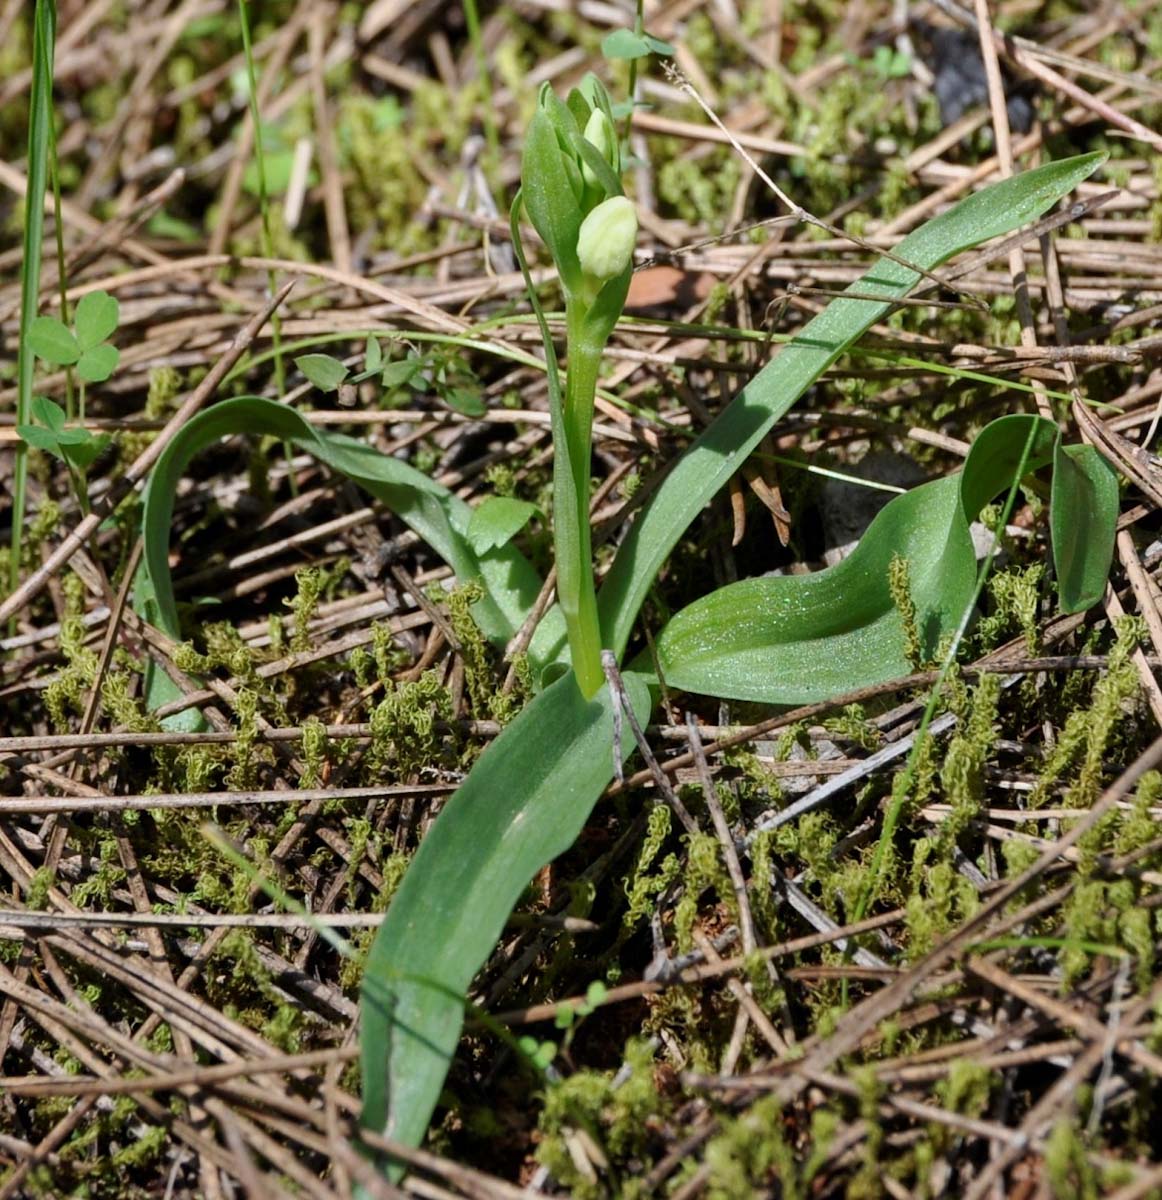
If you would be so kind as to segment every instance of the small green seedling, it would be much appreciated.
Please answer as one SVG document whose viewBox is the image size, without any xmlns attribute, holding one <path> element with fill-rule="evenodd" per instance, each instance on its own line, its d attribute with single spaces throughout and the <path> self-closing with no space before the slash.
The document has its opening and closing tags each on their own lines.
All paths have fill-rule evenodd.
<svg viewBox="0 0 1162 1200">
<path fill-rule="evenodd" d="M 39 316 L 31 323 L 27 336 L 27 344 L 37 357 L 54 366 L 73 366 L 81 380 L 90 383 L 105 382 L 119 364 L 119 351 L 108 340 L 117 329 L 119 322 L 119 305 L 114 297 L 103 291 L 96 291 L 83 296 L 74 310 L 73 330 L 57 317 Z"/>
<path fill-rule="evenodd" d="M 598 979 L 589 983 L 584 1001 L 579 1004 L 564 1002 L 559 1005 L 554 1020 L 555 1027 L 559 1030 L 567 1031 L 566 1041 L 568 1042 L 580 1021 L 594 1012 L 606 999 L 608 992 L 606 985 Z"/>
<path fill-rule="evenodd" d="M 486 415 L 487 409 L 480 395 L 479 380 L 460 356 L 434 352 L 424 355 L 411 352 L 401 360 L 386 360 L 376 338 L 368 337 L 363 371 L 352 374 L 349 367 L 336 357 L 318 352 L 295 357 L 294 363 L 307 379 L 323 392 L 332 393 L 344 384 L 355 385 L 378 377 L 382 386 L 389 395 L 405 387 L 415 390 L 431 387 L 438 398 L 450 408 L 470 418 L 478 418 Z"/>
<path fill-rule="evenodd" d="M 112 439 L 107 434 L 97 435 L 84 428 L 66 426 L 66 414 L 60 406 L 46 397 L 35 397 L 32 402 L 30 414 L 35 424 L 17 424 L 16 433 L 28 446 L 49 453 L 63 462 L 69 471 L 77 499 L 84 511 L 88 511 L 87 488 L 83 486 L 83 480 L 89 468 Z"/>
</svg>

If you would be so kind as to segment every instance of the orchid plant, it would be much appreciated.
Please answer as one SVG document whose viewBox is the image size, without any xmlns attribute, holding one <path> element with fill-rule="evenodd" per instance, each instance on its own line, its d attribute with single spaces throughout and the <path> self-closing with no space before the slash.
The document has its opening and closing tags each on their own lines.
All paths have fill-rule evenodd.
<svg viewBox="0 0 1162 1200">
<path fill-rule="evenodd" d="M 601 356 L 624 307 L 629 287 L 637 225 L 635 209 L 622 190 L 620 149 L 609 98 L 600 81 L 591 74 L 562 102 L 547 84 L 542 87 L 524 151 L 520 188 L 512 206 L 512 235 L 542 329 L 547 363 L 554 446 L 554 529 L 558 599 L 566 627 L 572 665 L 584 697 L 593 697 L 604 681 L 600 655 L 603 646 L 597 608 L 588 513 L 592 424 Z M 520 237 L 519 218 L 522 204 L 554 260 L 565 302 L 568 363 L 563 394 L 553 340 L 530 279 Z"/>
<path fill-rule="evenodd" d="M 645 725 L 659 687 L 648 658 L 623 663 L 644 599 L 680 538 L 711 498 L 742 468 L 766 432 L 853 343 L 939 265 L 963 250 L 1037 220 L 1101 164 L 1100 154 L 1049 163 L 971 195 L 909 235 L 785 344 L 680 456 L 640 508 L 596 591 L 588 515 L 591 430 L 601 358 L 629 292 L 637 220 L 621 184 L 622 157 L 608 94 L 592 76 L 562 100 L 544 87 L 528 132 L 511 230 L 544 341 L 554 448 L 554 522 L 558 607 L 544 616 L 528 651 L 540 690 L 485 751 L 423 838 L 372 945 L 364 969 L 361 1024 L 363 1127 L 412 1147 L 423 1139 L 459 1039 L 468 989 L 531 877 L 570 846 L 634 743 L 614 735 L 626 707 Z M 979 587 L 970 526 L 984 504 L 1038 468 L 1051 467 L 1050 530 L 1062 608 L 1078 612 L 1100 598 L 1112 553 L 1118 498 L 1114 474 L 1089 446 L 1064 446 L 1060 428 L 1038 417 L 1014 413 L 982 431 L 961 472 L 924 484 L 887 504 L 849 560 L 818 574 L 743 580 L 695 601 L 656 633 L 657 654 L 667 681 L 691 692 L 778 704 L 805 702 L 908 674 L 917 630 L 928 658 L 964 630 Z M 145 550 L 138 590 L 139 609 L 172 638 L 181 636 L 167 558 L 176 485 L 192 455 L 228 433 L 265 433 L 311 453 L 385 503 L 482 595 L 472 610 L 484 635 L 503 649 L 533 613 L 543 582 L 512 539 L 473 541 L 471 507 L 408 464 L 306 420 L 291 407 L 261 397 L 238 397 L 216 404 L 183 427 L 161 455 L 143 497 Z M 530 278 L 519 233 L 522 209 L 552 256 L 564 300 L 567 353 L 563 384 L 551 332 Z M 181 693 L 160 671 L 150 677 L 150 701 L 180 719 Z M 903 613 L 888 579 L 896 558 L 907 558 L 913 603 Z M 603 655 L 622 665 L 616 695 L 605 681 Z M 493 342 L 461 338 L 456 343 L 494 352 Z"/>
</svg>

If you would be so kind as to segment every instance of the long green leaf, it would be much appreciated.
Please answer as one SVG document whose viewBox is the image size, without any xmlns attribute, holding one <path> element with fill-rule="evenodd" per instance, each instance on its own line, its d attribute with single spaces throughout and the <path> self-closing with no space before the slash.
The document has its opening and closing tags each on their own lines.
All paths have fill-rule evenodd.
<svg viewBox="0 0 1162 1200">
<path fill-rule="evenodd" d="M 738 699 L 787 704 L 809 703 L 906 674 L 910 669 L 907 629 L 889 586 L 890 563 L 897 554 L 907 560 L 909 587 L 922 656 L 930 661 L 960 625 L 974 594 L 978 566 L 969 527 L 985 503 L 1012 485 L 1031 432 L 1029 470 L 1052 463 L 1051 530 L 1063 610 L 1080 611 L 1099 599 L 1112 556 L 1118 506 L 1115 472 L 1088 446 L 1062 448 L 1057 426 L 1036 416 L 1012 415 L 993 422 L 978 437 L 960 473 L 920 486 L 892 500 L 877 516 L 852 554 L 835 566 L 811 575 L 761 577 L 726 586 L 685 608 L 672 619 L 657 639 L 659 662 L 668 684 L 685 690 Z"/>
<path fill-rule="evenodd" d="M 32 80 L 30 98 L 23 254 L 21 270 L 21 307 L 17 362 L 17 388 L 16 423 L 29 425 L 34 371 L 34 352 L 28 341 L 29 331 L 37 315 L 43 243 L 44 207 L 53 114 L 52 89 L 55 50 L 56 10 L 54 0 L 37 0 L 34 14 Z M 15 450 L 9 591 L 15 591 L 19 580 L 26 506 L 28 460 L 26 446 L 18 441 Z"/>
<path fill-rule="evenodd" d="M 838 298 L 796 335 L 688 448 L 641 511 L 620 548 L 598 598 L 601 626 L 606 642 L 621 656 L 642 602 L 671 549 L 712 496 L 739 470 L 768 429 L 866 329 L 889 312 L 892 301 L 905 297 L 921 276 L 896 262 L 881 259 L 847 290 L 884 297 L 883 301 Z M 1095 153 L 1048 164 L 999 183 L 969 197 L 908 236 L 894 249 L 898 257 L 930 271 L 965 249 L 1014 230 L 1039 217 L 1105 161 L 1103 154 Z"/>
<path fill-rule="evenodd" d="M 292 408 L 264 398 L 242 397 L 221 402 L 197 416 L 175 436 L 158 460 L 143 497 L 144 554 L 138 578 L 137 599 L 139 609 L 161 630 L 178 639 L 181 635 L 168 560 L 173 503 L 177 484 L 193 456 L 223 437 L 240 433 L 274 436 L 310 453 L 382 501 L 450 565 L 460 581 L 479 580 L 485 588 L 485 597 L 475 605 L 473 612 L 485 636 L 502 646 L 523 623 L 542 585 L 536 571 L 510 542 L 477 555 L 468 536 L 472 509 L 448 490 L 405 463 L 343 435 L 313 426 Z M 164 674 L 152 672 L 149 678 L 149 701 L 152 709 L 181 695 Z M 189 717 L 176 725 L 189 726 Z"/>
<path fill-rule="evenodd" d="M 365 971 L 362 1008 L 363 1125 L 413 1146 L 421 1142 L 462 1029 L 463 996 L 475 974 L 494 947 L 511 910 L 534 874 L 573 843 L 613 773 L 613 715 L 607 687 L 586 703 L 571 672 L 538 694 L 487 750 L 424 838 L 371 948 Z M 644 678 L 626 672 L 626 688 L 639 721 L 647 719 L 651 701 Z M 627 757 L 633 741 L 620 747 Z"/>
</svg>

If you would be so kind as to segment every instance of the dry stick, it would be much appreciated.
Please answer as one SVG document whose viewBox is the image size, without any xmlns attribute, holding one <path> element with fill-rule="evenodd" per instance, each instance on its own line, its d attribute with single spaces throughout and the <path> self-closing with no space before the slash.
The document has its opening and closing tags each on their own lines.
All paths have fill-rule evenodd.
<svg viewBox="0 0 1162 1200">
<path fill-rule="evenodd" d="M 616 663 L 616 659 L 612 651 L 603 650 L 601 654 L 602 666 L 607 679 L 614 708 L 614 745 L 613 749 L 616 772 L 619 778 L 623 778 L 620 739 L 620 723 L 622 715 L 627 719 L 639 750 L 647 764 L 650 774 L 664 801 L 679 819 L 688 833 L 699 833 L 699 827 L 674 789 L 656 759 L 635 714 Z"/>
<path fill-rule="evenodd" d="M 930 952 L 909 972 L 859 1004 L 840 1020 L 834 1033 L 804 1058 L 802 1065 L 805 1073 L 824 1071 L 840 1058 L 854 1051 L 863 1037 L 883 1019 L 897 1010 L 918 987 L 972 943 L 990 919 L 1002 912 L 1007 903 L 1043 874 L 1064 851 L 1073 846 L 1123 798 L 1145 773 L 1162 762 L 1162 737 L 1149 746 L 1105 792 L 1090 811 L 1084 814 L 1070 830 L 1039 856 L 1032 865 L 993 894 L 959 930 Z M 800 1096 L 808 1085 L 806 1075 L 801 1075 L 786 1082 L 779 1091 L 782 1101 L 789 1102 Z"/>
<path fill-rule="evenodd" d="M 1111 1031 L 1104 1023 L 1089 1015 L 1081 1008 L 1038 990 L 1027 982 L 1012 975 L 988 960 L 977 956 L 972 956 L 966 961 L 965 969 L 1001 991 L 1010 994 L 1057 1023 L 1088 1039 L 1100 1041 L 1111 1037 Z M 1142 1069 L 1158 1076 L 1162 1076 L 1162 1057 L 1151 1051 L 1127 1031 L 1120 1033 L 1115 1029 L 1112 1033 L 1115 1049 Z"/>
<path fill-rule="evenodd" d="M 667 73 L 679 88 L 693 99 L 712 121 L 727 137 L 731 144 L 757 176 L 788 209 L 793 219 L 816 227 L 835 237 L 844 239 L 877 256 L 885 258 L 931 281 L 938 287 L 955 290 L 943 277 L 895 254 L 890 249 L 872 244 L 864 239 L 825 222 L 797 204 L 781 189 L 725 126 L 688 80 L 672 66 L 666 64 Z M 971 298 L 967 303 L 986 312 L 988 306 Z"/>
<path fill-rule="evenodd" d="M 738 910 L 743 953 L 747 957 L 758 950 L 758 940 L 745 879 L 732 832 L 729 827 L 708 765 L 695 716 L 688 712 L 686 718 L 688 739 L 702 787 L 704 798 L 722 848 Z M 779 1033 L 763 1014 L 761 1021 L 751 1009 L 751 1004 L 756 1008 L 749 985 L 738 984 L 749 998 L 742 1006 L 750 1019 L 770 1042 L 772 1035 L 784 1053 L 788 1044 L 795 1041 L 793 1020 L 785 997 L 782 1006 L 781 1017 L 785 1034 Z M 781 987 L 781 981 L 772 961 L 766 963 L 770 980 Z"/>
<path fill-rule="evenodd" d="M 328 22 L 334 14 L 330 5 L 319 5 L 308 28 L 308 34 L 315 127 L 319 165 L 323 180 L 323 198 L 332 258 L 338 268 L 345 272 L 352 272 L 351 242 L 344 204 L 342 184 L 335 145 L 324 76 L 325 42 Z"/>
<path fill-rule="evenodd" d="M 990 24 L 987 30 L 994 45 L 1011 61 L 1050 88 L 1067 96 L 1076 103 L 1134 137 L 1149 144 L 1157 151 L 1162 149 L 1162 138 L 1155 132 L 1083 88 L 1035 58 Z"/>
<path fill-rule="evenodd" d="M 1020 1132 L 1024 1137 L 1024 1143 L 1008 1147 L 993 1158 L 975 1179 L 965 1195 L 964 1200 L 983 1200 L 994 1183 L 1024 1152 L 1029 1140 L 1060 1114 L 1063 1105 L 1070 1106 L 1076 1101 L 1076 1094 L 1083 1081 L 1099 1066 L 1106 1053 L 1106 1030 L 1102 1026 L 1102 1036 L 1092 1041 L 1088 1047 L 1035 1103 L 1022 1120 Z M 1136 1025 L 1153 1007 L 1162 989 L 1160 979 L 1145 997 L 1141 997 L 1125 1010 L 1121 1019 L 1128 1025 Z"/>
<path fill-rule="evenodd" d="M 79 732 L 86 735 L 92 729 L 100 699 L 101 684 L 110 663 L 124 611 L 144 546 L 143 538 L 138 537 L 126 563 L 121 584 L 110 611 L 107 628 L 101 649 L 93 684 L 85 706 Z"/>
<path fill-rule="evenodd" d="M 39 568 L 0 605 L 0 624 L 4 623 L 30 603 L 43 589 L 51 577 L 88 541 L 117 506 L 144 478 L 169 443 L 213 393 L 224 377 L 242 356 L 262 327 L 291 291 L 296 281 L 291 280 L 249 321 L 198 386 L 190 393 L 159 434 L 128 468 L 118 486 L 71 531 Z"/>
<path fill-rule="evenodd" d="M 358 1057 L 358 1049 L 353 1047 L 338 1047 L 299 1054 L 230 1062 L 207 1066 L 198 1066 L 134 1078 L 106 1079 L 70 1075 L 48 1080 L 38 1076 L 5 1078 L 5 1090 L 32 1096 L 58 1095 L 81 1096 L 89 1094 L 108 1095 L 183 1089 L 190 1087 L 204 1088 L 224 1081 L 264 1074 L 281 1074 L 348 1061 Z"/>
<path fill-rule="evenodd" d="M 987 0 L 975 0 L 981 35 L 981 48 L 985 69 L 989 101 L 1001 178 L 1009 178 L 1015 173 L 1010 129 L 1003 83 L 994 43 L 987 33 L 990 27 Z M 1026 265 L 1022 245 L 1014 245 L 1009 254 L 1009 271 L 1013 282 L 1022 343 L 1026 347 L 1036 346 L 1035 320 L 1029 296 Z M 1053 421 L 1054 414 L 1043 384 L 1034 381 L 1034 394 L 1038 412 L 1043 418 Z"/>
<path fill-rule="evenodd" d="M 710 772 L 694 714 L 687 712 L 686 717 L 688 740 L 702 787 L 704 798 L 722 848 L 739 913 L 742 945 L 744 954 L 754 953 L 758 944 L 744 876 L 732 833 L 729 827 Z"/>
</svg>

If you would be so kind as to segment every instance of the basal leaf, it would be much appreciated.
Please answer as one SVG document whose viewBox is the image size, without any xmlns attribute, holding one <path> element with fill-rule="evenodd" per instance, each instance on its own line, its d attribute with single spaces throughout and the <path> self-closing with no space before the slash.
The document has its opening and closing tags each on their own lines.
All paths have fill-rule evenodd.
<svg viewBox="0 0 1162 1200">
<path fill-rule="evenodd" d="M 1119 508 L 1118 481 L 1112 467 L 1090 446 L 1064 448 L 1059 443 L 1055 451 L 1050 511 L 1050 522 L 1054 561 L 1058 582 L 1060 606 L 1066 614 L 1084 611 L 1098 602 L 1104 593 L 1114 550 L 1114 536 Z"/>
<path fill-rule="evenodd" d="M 608 688 L 586 703 L 571 673 L 541 692 L 489 747 L 423 839 L 369 952 L 362 990 L 363 1125 L 410 1145 L 420 1144 L 460 1036 L 466 990 L 497 941 L 513 907 L 535 872 L 570 847 L 613 774 L 613 720 Z M 647 720 L 651 698 L 642 676 L 626 673 L 625 684 L 638 720 Z M 626 755 L 634 744 L 627 738 L 621 749 Z"/>
<path fill-rule="evenodd" d="M 182 637 L 169 566 L 169 544 L 175 489 L 192 456 L 226 436 L 239 433 L 274 436 L 310 453 L 384 503 L 450 565 L 460 581 L 478 580 L 486 591 L 472 612 L 485 635 L 502 647 L 521 626 L 542 585 L 536 571 L 510 543 L 482 557 L 473 550 L 467 536 L 472 510 L 467 504 L 411 466 L 344 435 L 315 427 L 289 406 L 259 397 L 241 397 L 221 402 L 194 417 L 168 444 L 151 474 L 143 496 L 144 555 L 138 578 L 140 611 L 169 636 Z M 165 676 L 152 670 L 147 679 L 150 707 L 155 709 L 181 695 Z M 198 714 L 182 714 L 172 727 L 196 727 Z"/>
<path fill-rule="evenodd" d="M 75 310 L 74 319 L 77 341 L 82 351 L 91 350 L 107 339 L 116 331 L 119 321 L 119 305 L 117 299 L 105 291 L 96 291 L 87 294 L 80 299 Z"/>
<path fill-rule="evenodd" d="M 28 345 L 36 356 L 53 365 L 70 365 L 75 363 L 80 355 L 80 348 L 74 335 L 59 319 L 49 316 L 40 316 L 31 322 L 26 339 Z"/>
<path fill-rule="evenodd" d="M 893 499 L 877 516 L 852 554 L 834 567 L 812 574 L 761 577 L 726 586 L 680 611 L 656 639 L 659 661 L 666 683 L 685 690 L 736 699 L 785 704 L 809 703 L 909 673 L 908 636 L 889 582 L 893 557 L 905 559 L 922 658 L 932 661 L 965 619 L 976 589 L 977 561 L 969 527 L 984 504 L 1012 486 L 1024 462 L 1029 471 L 1054 462 L 1053 503 L 1063 517 L 1051 523 L 1063 599 L 1079 609 L 1098 599 L 1112 553 L 1117 511 L 1117 488 L 1110 468 L 1087 447 L 1061 448 L 1058 427 L 1036 416 L 1014 415 L 994 421 L 978 437 L 960 473 L 923 485 Z M 1059 497 L 1064 486 L 1069 502 Z"/>
</svg>

